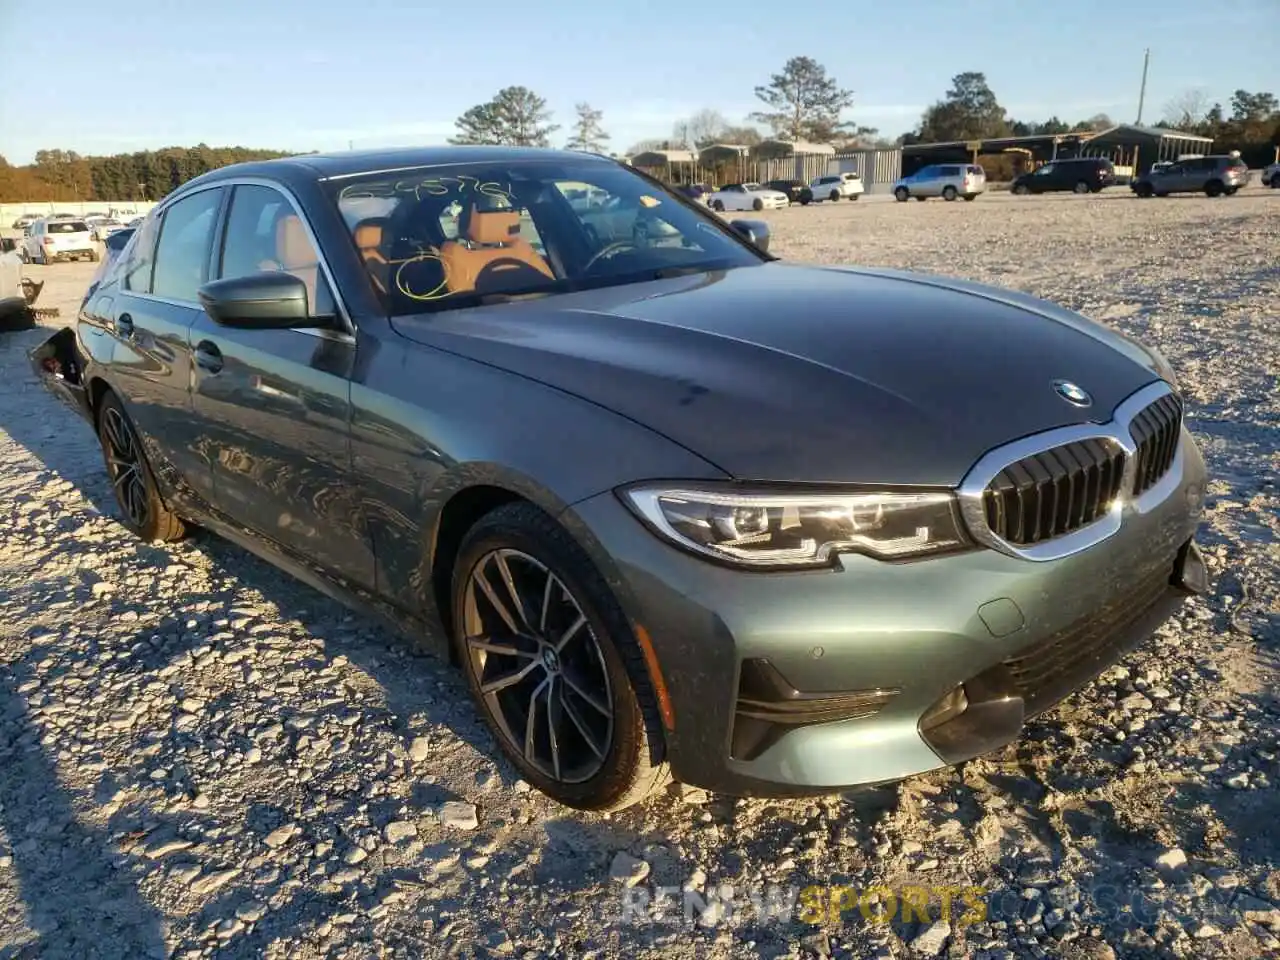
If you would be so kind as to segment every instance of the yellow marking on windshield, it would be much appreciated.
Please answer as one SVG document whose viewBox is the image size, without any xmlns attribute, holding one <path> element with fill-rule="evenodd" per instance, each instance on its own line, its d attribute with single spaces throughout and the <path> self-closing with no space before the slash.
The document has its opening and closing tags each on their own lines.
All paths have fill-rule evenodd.
<svg viewBox="0 0 1280 960">
<path fill-rule="evenodd" d="M 395 275 L 395 283 L 397 288 L 404 296 L 416 301 L 430 301 L 444 298 L 449 295 L 447 269 L 442 259 L 438 255 L 430 253 L 422 253 L 403 262 L 397 269 Z M 425 293 L 419 293 L 412 290 L 407 284 L 403 274 L 404 270 L 413 264 L 433 261 L 440 262 L 444 277 L 436 287 Z"/>
</svg>

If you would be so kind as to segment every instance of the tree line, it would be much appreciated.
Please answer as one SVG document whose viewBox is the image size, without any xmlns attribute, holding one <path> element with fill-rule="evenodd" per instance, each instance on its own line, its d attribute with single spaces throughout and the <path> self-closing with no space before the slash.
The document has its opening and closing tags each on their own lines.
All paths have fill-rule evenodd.
<svg viewBox="0 0 1280 960">
<path fill-rule="evenodd" d="M 1000 103 L 982 71 L 957 73 L 943 97 L 928 107 L 913 130 L 892 140 L 845 117 L 854 104 L 854 91 L 843 87 L 818 61 L 802 56 L 792 58 L 753 91 L 761 107 L 736 124 L 711 107 L 677 122 L 668 138 L 643 140 L 627 147 L 626 155 L 661 149 L 700 149 L 715 143 L 755 146 L 767 137 L 786 141 L 827 143 L 845 149 L 1103 130 L 1115 124 L 1105 113 L 1068 123 L 1055 115 L 1043 120 L 1014 119 Z M 24 200 L 159 199 L 191 177 L 230 163 L 287 156 L 284 151 L 200 145 L 88 158 L 72 151 L 40 150 L 32 165 L 14 167 L 0 158 L 0 201 Z M 586 102 L 576 103 L 573 120 L 562 136 L 545 99 L 525 86 L 509 86 L 498 91 L 492 99 L 467 109 L 456 121 L 457 134 L 450 143 L 548 147 L 553 145 L 599 153 L 612 152 L 603 111 Z M 1234 92 L 1228 105 L 1212 103 L 1199 91 L 1188 91 L 1167 104 L 1159 125 L 1214 138 L 1214 150 L 1244 149 L 1280 144 L 1280 104 L 1272 93 L 1240 90 Z"/>
<path fill-rule="evenodd" d="M 211 147 L 203 143 L 193 147 L 175 147 L 106 156 L 82 156 L 74 151 L 55 149 L 39 150 L 32 165 L 13 166 L 0 156 L 0 202 L 29 202 L 95 200 L 158 200 L 186 181 L 211 170 L 234 163 L 288 156 L 288 152 L 240 147 Z"/>
</svg>

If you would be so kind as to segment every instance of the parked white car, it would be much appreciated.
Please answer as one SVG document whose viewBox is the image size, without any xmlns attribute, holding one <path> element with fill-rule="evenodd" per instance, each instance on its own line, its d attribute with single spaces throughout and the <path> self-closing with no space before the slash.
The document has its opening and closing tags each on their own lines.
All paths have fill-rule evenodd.
<svg viewBox="0 0 1280 960">
<path fill-rule="evenodd" d="M 865 191 L 865 186 L 858 173 L 846 172 L 818 177 L 811 181 L 810 186 L 815 203 L 825 200 L 837 201 L 842 198 L 857 200 Z"/>
<path fill-rule="evenodd" d="M 984 169 L 977 164 L 947 163 L 926 166 L 910 176 L 904 177 L 895 182 L 893 192 L 897 201 L 904 202 L 913 197 L 920 202 L 934 196 L 953 202 L 958 196 L 969 202 L 986 190 L 986 178 Z"/>
<path fill-rule="evenodd" d="M 764 187 L 757 183 L 749 183 L 725 185 L 707 198 L 709 205 L 716 211 L 732 210 L 736 211 L 751 210 L 780 209 L 788 207 L 791 202 L 785 193 Z"/>
<path fill-rule="evenodd" d="M 117 219 L 106 217 L 86 217 L 85 221 L 89 225 L 93 241 L 104 242 L 112 233 L 125 228 L 125 224 Z"/>
<path fill-rule="evenodd" d="M 46 264 L 61 260 L 82 259 L 97 261 L 99 257 L 89 225 L 85 220 L 59 217 L 36 220 L 23 242 L 23 257 L 30 262 Z"/>
</svg>

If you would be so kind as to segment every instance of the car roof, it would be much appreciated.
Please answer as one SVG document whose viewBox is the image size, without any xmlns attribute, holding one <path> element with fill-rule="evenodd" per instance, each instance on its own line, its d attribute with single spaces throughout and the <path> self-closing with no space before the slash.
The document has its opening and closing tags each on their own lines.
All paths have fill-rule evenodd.
<svg viewBox="0 0 1280 960">
<path fill-rule="evenodd" d="M 285 181 L 333 179 L 356 175 L 452 164 L 510 162 L 540 160 L 591 162 L 606 164 L 618 162 L 604 156 L 587 152 L 527 147 L 460 145 L 342 152 L 323 154 L 312 154 L 229 165 L 202 175 L 184 186 L 246 176 L 262 176 Z"/>
</svg>

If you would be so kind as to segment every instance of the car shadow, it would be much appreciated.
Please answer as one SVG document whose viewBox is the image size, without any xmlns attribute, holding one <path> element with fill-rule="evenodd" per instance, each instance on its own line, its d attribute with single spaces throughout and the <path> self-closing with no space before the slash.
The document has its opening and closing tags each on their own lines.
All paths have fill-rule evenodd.
<svg viewBox="0 0 1280 960">
<path fill-rule="evenodd" d="M 424 901 L 414 924 L 397 926 L 395 939 L 429 952 L 432 932 L 479 894 L 468 871 L 437 880 L 438 863 L 457 862 L 461 839 L 432 824 L 438 805 L 456 799 L 478 800 L 484 818 L 486 792 L 503 798 L 493 805 L 503 845 L 487 855 L 490 871 L 513 876 L 532 862 L 554 873 L 570 898 L 596 889 L 608 867 L 598 853 L 584 861 L 550 829 L 507 837 L 505 799 L 518 795 L 519 772 L 502 757 L 459 672 L 406 638 L 356 613 L 229 542 L 200 531 L 178 545 L 127 544 L 130 581 L 125 591 L 83 559 L 104 539 L 119 551 L 112 529 L 118 514 L 92 430 L 43 390 L 26 362 L 26 353 L 53 331 L 46 327 L 0 339 L 0 430 L 39 462 L 3 496 L 39 520 L 29 547 L 45 569 L 4 599 L 5 620 L 23 634 L 0 633 L 0 649 L 8 658 L 0 698 L 0 815 L 34 940 L 22 956 L 147 958 L 219 942 L 219 956 L 258 956 L 282 938 L 306 938 L 338 917 L 365 916 L 408 896 Z M 180 681 L 193 661 L 255 644 L 256 637 L 229 628 L 248 608 L 303 648 L 289 651 L 294 685 L 305 689 L 319 674 L 343 670 L 359 693 L 304 703 L 237 664 L 220 688 L 187 713 Z M 40 692 L 51 671 L 81 673 L 111 690 L 107 718 L 78 738 L 90 756 L 51 755 L 42 744 L 63 740 L 49 719 L 81 712 Z M 233 759 L 232 773 L 262 741 L 265 726 L 277 727 L 270 763 L 282 778 L 275 796 L 224 800 L 220 775 L 207 769 L 210 735 L 219 741 L 213 752 Z M 450 754 L 478 753 L 487 782 L 452 784 L 430 758 L 411 766 L 408 791 L 382 789 L 392 743 L 399 754 L 420 734 Z M 377 737 L 347 736 L 341 764 L 315 763 L 299 742 L 345 726 Z M 503 917 L 475 911 L 453 940 L 501 941 Z M 310 846 L 282 870 L 265 845 L 272 832 L 295 822 L 302 826 L 286 843 Z M 421 823 L 423 834 L 407 843 L 384 843 L 385 825 L 401 818 Z M 199 579 L 175 590 L 173 568 L 200 569 Z M 359 871 L 343 856 L 362 843 L 372 851 Z M 80 635 L 80 618 L 114 627 L 101 636 Z M 608 829 L 620 847 L 633 844 L 631 832 L 618 823 Z M 90 502 L 69 511 L 56 500 L 79 492 Z M 139 693 L 162 688 L 162 708 Z M 561 835 L 575 830 L 571 813 Z"/>
</svg>

